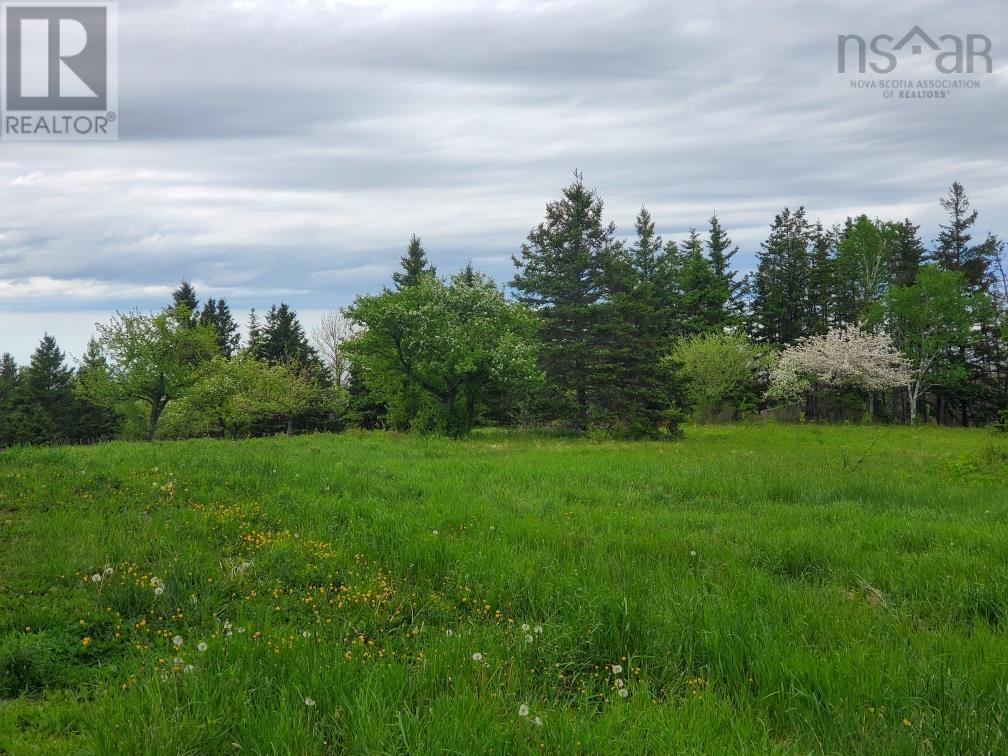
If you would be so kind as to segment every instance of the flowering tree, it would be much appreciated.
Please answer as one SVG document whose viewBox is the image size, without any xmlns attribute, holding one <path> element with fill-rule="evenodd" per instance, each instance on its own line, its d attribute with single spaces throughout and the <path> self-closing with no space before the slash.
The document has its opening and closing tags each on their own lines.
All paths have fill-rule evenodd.
<svg viewBox="0 0 1008 756">
<path fill-rule="evenodd" d="M 869 333 L 856 326 L 832 328 L 827 334 L 802 339 L 785 349 L 771 375 L 771 384 L 766 396 L 777 399 L 794 399 L 818 386 L 848 387 L 868 392 L 870 413 L 872 392 L 909 385 L 912 376 L 910 367 L 886 333 Z"/>
</svg>

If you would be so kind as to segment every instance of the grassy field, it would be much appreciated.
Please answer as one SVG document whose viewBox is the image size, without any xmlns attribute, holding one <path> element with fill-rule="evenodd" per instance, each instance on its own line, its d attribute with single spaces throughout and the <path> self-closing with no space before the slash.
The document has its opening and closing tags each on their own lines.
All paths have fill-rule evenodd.
<svg viewBox="0 0 1008 756">
<path fill-rule="evenodd" d="M 1008 704 L 1008 439 L 979 430 L 801 426 L 691 427 L 682 442 L 629 444 L 485 433 L 462 442 L 378 434 L 8 450 L 0 460 L 0 753 L 33 753 L 696 752 L 1005 753 Z"/>
</svg>

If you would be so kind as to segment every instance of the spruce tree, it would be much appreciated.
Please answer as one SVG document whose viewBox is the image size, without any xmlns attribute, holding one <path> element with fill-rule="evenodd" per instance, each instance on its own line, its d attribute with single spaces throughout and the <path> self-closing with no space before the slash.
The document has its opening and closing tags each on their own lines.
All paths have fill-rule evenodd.
<svg viewBox="0 0 1008 756">
<path fill-rule="evenodd" d="M 541 362 L 546 374 L 547 386 L 554 394 L 560 418 L 581 429 L 588 428 L 590 402 L 596 383 L 597 348 L 594 342 L 599 313 L 596 306 L 605 294 L 607 267 L 615 245 L 615 224 L 603 222 L 603 202 L 597 192 L 586 187 L 580 174 L 575 174 L 575 181 L 563 190 L 562 198 L 547 204 L 545 220 L 530 231 L 519 255 L 512 258 L 517 270 L 512 283 L 519 300 L 539 312 L 542 344 Z"/>
<path fill-rule="evenodd" d="M 757 253 L 758 266 L 752 282 L 752 328 L 754 337 L 761 342 L 777 345 L 786 345 L 803 336 L 810 335 L 815 319 L 809 298 L 811 272 L 810 249 L 812 230 L 806 219 L 804 207 L 800 207 L 795 211 L 786 208 L 774 218 L 769 238 L 761 244 L 762 250 Z"/>
<path fill-rule="evenodd" d="M 189 314 L 186 322 L 190 325 L 194 325 L 198 320 L 198 309 L 199 303 L 195 289 L 189 281 L 184 279 L 172 293 L 173 299 L 173 306 L 177 309 L 185 309 Z"/>
<path fill-rule="evenodd" d="M 436 269 L 430 264 L 419 237 L 414 234 L 411 238 L 406 252 L 401 259 L 402 271 L 393 273 L 392 279 L 398 291 L 408 287 L 417 285 L 424 276 L 436 276 Z"/>
<path fill-rule="evenodd" d="M 75 377 L 75 386 L 78 387 L 75 409 L 75 436 L 78 441 L 90 443 L 112 439 L 117 434 L 120 418 L 116 410 L 110 407 L 97 404 L 88 399 L 80 387 L 106 378 L 108 374 L 108 366 L 97 339 L 91 338 L 88 343 Z"/>
<path fill-rule="evenodd" d="M 237 325 L 226 302 L 223 298 L 217 300 L 213 298 L 208 298 L 200 314 L 199 322 L 204 325 L 213 326 L 217 332 L 218 349 L 223 356 L 230 357 L 237 351 L 240 339 Z"/>
<path fill-rule="evenodd" d="M 71 383 L 73 374 L 65 362 L 65 356 L 51 335 L 45 334 L 32 356 L 24 374 L 21 390 L 24 403 L 33 414 L 36 438 L 32 439 L 32 443 L 55 443 L 67 440 L 72 436 L 70 427 L 74 400 Z"/>
<path fill-rule="evenodd" d="M 720 287 L 719 297 L 722 315 L 719 324 L 723 326 L 730 325 L 738 321 L 740 313 L 739 297 L 741 285 L 735 278 L 735 272 L 731 266 L 731 261 L 738 252 L 738 247 L 733 245 L 731 240 L 715 213 L 711 218 L 707 244 L 708 260 Z"/>
<path fill-rule="evenodd" d="M 993 280 L 993 269 L 996 252 L 996 240 L 991 237 L 979 245 L 971 245 L 973 228 L 979 215 L 977 210 L 970 210 L 970 204 L 964 188 L 959 182 L 954 182 L 945 197 L 938 201 L 948 215 L 948 221 L 941 225 L 933 258 L 942 269 L 962 273 L 973 292 L 987 292 Z"/>
<path fill-rule="evenodd" d="M 311 346 L 294 310 L 284 302 L 278 306 L 274 305 L 267 314 L 257 355 L 261 359 L 273 364 L 292 360 L 302 367 L 317 367 L 319 363 L 315 351 Z"/>
<path fill-rule="evenodd" d="M 896 241 L 890 261 L 890 284 L 901 286 L 912 286 L 916 281 L 918 272 L 922 264 L 926 263 L 926 252 L 923 244 L 919 236 L 919 227 L 908 218 L 895 226 Z"/>
<path fill-rule="evenodd" d="M 682 334 L 689 335 L 723 330 L 725 322 L 724 297 L 725 292 L 723 280 L 719 277 L 704 253 L 704 244 L 696 228 L 691 228 L 689 238 L 682 244 L 683 262 L 679 278 L 679 286 L 682 298 Z"/>
</svg>

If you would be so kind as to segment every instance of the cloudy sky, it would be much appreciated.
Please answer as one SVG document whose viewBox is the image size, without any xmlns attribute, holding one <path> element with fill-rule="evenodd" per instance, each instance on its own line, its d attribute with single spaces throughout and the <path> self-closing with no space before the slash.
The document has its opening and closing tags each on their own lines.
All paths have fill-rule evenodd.
<svg viewBox="0 0 1008 756">
<path fill-rule="evenodd" d="M 308 320 L 386 283 L 411 233 L 420 234 L 437 268 L 447 273 L 468 258 L 503 282 L 510 276 L 510 257 L 576 168 L 604 195 L 609 216 L 626 233 L 639 206 L 648 205 L 665 237 L 678 238 L 716 211 L 742 248 L 737 265 L 747 271 L 776 210 L 804 203 L 811 217 L 832 223 L 856 212 L 917 221 L 928 244 L 941 220 L 937 199 L 955 178 L 963 182 L 980 214 L 979 229 L 1008 235 L 1008 203 L 1005 117 L 1008 113 L 1008 8 L 1003 1 L 906 0 L 900 3 L 712 0 L 706 3 L 560 0 L 485 2 L 330 0 L 121 0 L 119 142 L 110 143 L 1 143 L 0 161 L 0 349 L 25 360 L 44 330 L 55 334 L 68 353 L 79 356 L 95 322 L 114 309 L 161 307 L 177 280 L 187 276 L 202 295 L 225 296 L 237 313 L 287 300 Z M 852 90 L 851 79 L 938 77 L 931 60 L 904 54 L 889 76 L 837 74 L 837 34 L 902 35 L 917 23 L 930 35 L 981 33 L 992 39 L 994 73 L 972 76 L 979 88 L 953 91 L 943 100 L 886 100 L 879 89 Z"/>
</svg>

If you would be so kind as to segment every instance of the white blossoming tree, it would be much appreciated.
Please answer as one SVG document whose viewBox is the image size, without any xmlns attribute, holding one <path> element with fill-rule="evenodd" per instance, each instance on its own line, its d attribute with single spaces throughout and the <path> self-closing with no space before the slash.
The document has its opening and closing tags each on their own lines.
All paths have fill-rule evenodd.
<svg viewBox="0 0 1008 756">
<path fill-rule="evenodd" d="M 873 410 L 873 392 L 908 386 L 912 376 L 910 366 L 895 347 L 889 336 L 883 333 L 870 333 L 856 326 L 832 328 L 828 333 L 799 340 L 785 349 L 771 374 L 771 383 L 766 396 L 777 400 L 795 399 L 819 386 L 838 388 L 853 388 L 866 392 L 869 399 L 869 415 Z"/>
</svg>

